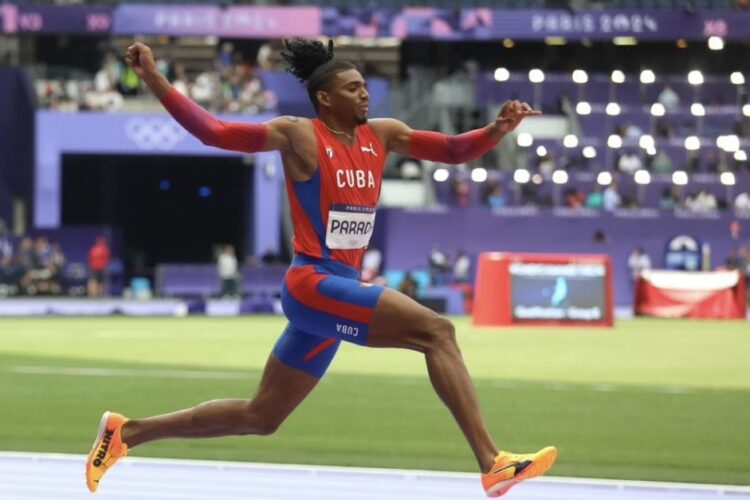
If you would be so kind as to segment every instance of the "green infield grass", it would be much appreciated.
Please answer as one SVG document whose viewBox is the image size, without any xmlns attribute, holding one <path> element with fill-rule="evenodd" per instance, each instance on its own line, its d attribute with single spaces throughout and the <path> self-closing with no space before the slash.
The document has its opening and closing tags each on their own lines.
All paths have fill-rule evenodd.
<svg viewBox="0 0 750 500">
<path fill-rule="evenodd" d="M 614 329 L 547 328 L 503 329 L 472 328 L 469 318 L 455 318 L 461 348 L 478 390 L 486 419 L 499 447 L 525 453 L 551 444 L 558 447 L 561 453 L 551 475 L 750 485 L 750 327 L 747 322 L 671 321 L 639 319 L 619 322 Z M 87 453 L 103 410 L 114 410 L 136 418 L 188 407 L 205 400 L 252 396 L 266 359 L 284 324 L 283 318 L 258 316 L 227 319 L 200 318 L 90 318 L 0 319 L 0 450 Z M 340 350 L 324 380 L 275 435 L 268 437 L 234 437 L 204 440 L 172 440 L 148 444 L 133 450 L 132 455 L 167 457 L 463 471 L 475 471 L 475 462 L 456 425 L 431 389 L 421 354 L 406 351 L 368 349 L 346 344 Z"/>
</svg>

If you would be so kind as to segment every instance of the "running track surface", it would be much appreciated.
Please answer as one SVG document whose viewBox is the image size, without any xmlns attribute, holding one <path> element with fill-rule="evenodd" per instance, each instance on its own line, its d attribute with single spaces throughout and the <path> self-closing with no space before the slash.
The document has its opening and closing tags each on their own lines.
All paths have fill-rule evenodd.
<svg viewBox="0 0 750 500">
<path fill-rule="evenodd" d="M 46 499 L 55 500 L 78 499 L 168 499 L 337 500 L 464 500 L 485 498 L 476 474 L 446 473 L 419 471 L 299 466 L 228 462 L 126 458 L 107 474 L 96 496 L 89 494 L 85 486 L 84 471 L 84 456 L 51 454 L 0 452 L 0 500 Z M 511 500 L 714 500 L 750 500 L 750 487 L 743 487 L 555 478 L 537 478 L 517 486 L 503 498 Z"/>
</svg>

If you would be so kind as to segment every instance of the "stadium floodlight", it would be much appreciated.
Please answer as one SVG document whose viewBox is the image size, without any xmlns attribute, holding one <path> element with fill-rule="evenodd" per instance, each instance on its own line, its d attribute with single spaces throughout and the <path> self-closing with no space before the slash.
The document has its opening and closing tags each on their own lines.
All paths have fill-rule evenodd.
<svg viewBox="0 0 750 500">
<path fill-rule="evenodd" d="M 750 117 L 750 104 L 744 104 L 742 108 L 742 112 L 745 117 Z"/>
<path fill-rule="evenodd" d="M 689 151 L 695 151 L 699 149 L 700 149 L 700 139 L 696 136 L 690 136 L 685 139 L 684 144 L 685 149 Z"/>
<path fill-rule="evenodd" d="M 619 135 L 613 134 L 608 137 L 607 144 L 609 148 L 613 149 L 617 149 L 621 147 L 622 145 L 622 139 Z"/>
<path fill-rule="evenodd" d="M 655 75 L 653 71 L 649 69 L 646 69 L 640 72 L 640 82 L 643 84 L 651 84 L 655 82 Z"/>
<path fill-rule="evenodd" d="M 495 69 L 494 73 L 494 77 L 495 81 L 499 82 L 503 82 L 509 80 L 510 76 L 510 74 L 509 70 L 503 67 L 499 67 Z"/>
<path fill-rule="evenodd" d="M 665 115 L 666 110 L 663 104 L 659 103 L 655 103 L 651 105 L 650 111 L 651 115 L 655 117 L 660 117 Z"/>
<path fill-rule="evenodd" d="M 688 176 L 686 172 L 681 170 L 676 170 L 678 171 L 673 172 L 672 178 L 672 182 L 676 185 L 684 186 L 688 184 Z"/>
<path fill-rule="evenodd" d="M 588 82 L 588 75 L 586 71 L 581 69 L 577 69 L 573 71 L 572 76 L 573 81 L 578 84 L 584 84 Z"/>
<path fill-rule="evenodd" d="M 596 158 L 597 154 L 596 148 L 592 146 L 585 146 L 583 149 L 582 153 L 585 158 L 590 159 Z"/>
<path fill-rule="evenodd" d="M 519 184 L 525 184 L 530 181 L 531 175 L 529 171 L 521 168 L 522 169 L 515 169 L 513 178 L 515 182 Z"/>
<path fill-rule="evenodd" d="M 700 117 L 705 116 L 705 113 L 706 114 L 704 105 L 700 103 L 693 103 L 691 106 L 691 113 L 693 116 Z"/>
<path fill-rule="evenodd" d="M 747 161 L 747 153 L 743 150 L 737 150 L 734 154 L 733 156 L 736 161 L 741 162 Z"/>
<path fill-rule="evenodd" d="M 542 145 L 541 145 L 536 148 L 536 152 L 537 156 L 542 157 L 546 156 L 548 152 L 546 147 Z"/>
<path fill-rule="evenodd" d="M 592 108 L 589 102 L 582 101 L 576 104 L 576 113 L 580 115 L 588 115 L 592 112 Z"/>
<path fill-rule="evenodd" d="M 562 170 L 555 170 L 552 175 L 552 179 L 553 183 L 558 184 L 565 184 L 568 182 L 569 178 L 568 174 L 566 171 Z"/>
<path fill-rule="evenodd" d="M 646 151 L 649 156 L 655 156 L 657 153 L 657 151 L 655 147 L 649 147 L 651 148 L 647 148 Z"/>
<path fill-rule="evenodd" d="M 508 49 L 513 48 L 515 44 L 513 40 L 509 38 L 505 38 L 502 43 L 503 47 L 508 48 Z"/>
<path fill-rule="evenodd" d="M 635 182 L 640 185 L 646 185 L 650 184 L 651 180 L 651 176 L 648 170 L 640 169 L 635 172 L 634 177 Z"/>
<path fill-rule="evenodd" d="M 620 70 L 614 70 L 611 74 L 611 79 L 612 83 L 619 84 L 621 84 L 625 82 L 625 77 L 624 73 Z"/>
<path fill-rule="evenodd" d="M 613 180 L 612 174 L 611 173 L 606 171 L 601 171 L 597 176 L 597 183 L 600 185 L 605 186 L 611 184 Z"/>
<path fill-rule="evenodd" d="M 521 147 L 530 147 L 533 143 L 533 136 L 529 133 L 525 132 L 518 134 L 517 141 L 517 145 Z"/>
<path fill-rule="evenodd" d="M 744 75 L 740 72 L 732 72 L 730 76 L 730 80 L 732 84 L 739 85 L 743 85 L 745 84 L 745 80 Z"/>
<path fill-rule="evenodd" d="M 724 135 L 717 137 L 716 146 L 727 152 L 731 152 L 732 153 L 738 151 L 740 147 L 740 142 L 738 136 L 734 135 Z"/>
<path fill-rule="evenodd" d="M 645 134 L 647 135 L 642 135 L 639 140 L 639 145 L 642 149 L 646 149 L 647 150 L 654 147 L 655 143 L 654 138 L 650 135 Z"/>
<path fill-rule="evenodd" d="M 702 85 L 704 82 L 704 77 L 701 71 L 697 70 L 693 70 L 688 73 L 688 83 L 695 86 L 698 85 Z"/>
<path fill-rule="evenodd" d="M 480 167 L 477 168 L 474 168 L 471 172 L 471 177 L 472 181 L 479 183 L 487 181 L 488 174 L 487 169 Z"/>
<path fill-rule="evenodd" d="M 533 83 L 540 83 L 544 81 L 545 77 L 544 73 L 541 69 L 535 68 L 536 69 L 531 69 L 529 72 L 529 80 Z"/>
<path fill-rule="evenodd" d="M 605 109 L 606 114 L 610 116 L 615 116 L 620 114 L 621 110 L 619 103 L 611 102 L 609 103 L 608 103 Z"/>
<path fill-rule="evenodd" d="M 723 50 L 724 46 L 724 41 L 721 37 L 717 36 L 711 36 L 708 40 L 708 49 L 716 51 Z"/>
<path fill-rule="evenodd" d="M 444 182 L 448 180 L 449 176 L 450 175 L 448 170 L 444 168 L 437 168 L 433 173 L 433 179 L 437 182 Z"/>
<path fill-rule="evenodd" d="M 573 134 L 569 134 L 564 137 L 563 141 L 563 145 L 567 148 L 574 148 L 578 146 L 579 142 L 579 140 L 577 136 Z"/>
<path fill-rule="evenodd" d="M 541 174 L 537 173 L 536 173 L 532 175 L 531 179 L 532 183 L 537 184 L 537 185 L 542 184 L 544 179 L 543 178 Z"/>
<path fill-rule="evenodd" d="M 735 176 L 733 172 L 723 172 L 720 176 L 720 181 L 723 185 L 728 186 L 733 186 L 736 184 L 736 180 Z"/>
</svg>

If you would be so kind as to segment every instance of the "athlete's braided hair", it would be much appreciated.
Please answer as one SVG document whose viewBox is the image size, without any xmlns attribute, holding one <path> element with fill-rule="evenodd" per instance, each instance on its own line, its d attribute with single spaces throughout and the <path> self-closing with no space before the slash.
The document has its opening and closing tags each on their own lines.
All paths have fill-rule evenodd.
<svg viewBox="0 0 750 500">
<path fill-rule="evenodd" d="M 318 108 L 316 93 L 320 90 L 326 90 L 332 77 L 342 71 L 356 68 L 352 63 L 334 59 L 333 46 L 333 40 L 329 39 L 327 47 L 319 40 L 307 40 L 299 38 L 294 38 L 289 40 L 284 40 L 285 51 L 280 52 L 287 65 L 287 70 L 298 78 L 306 87 L 310 99 L 317 112 Z"/>
</svg>

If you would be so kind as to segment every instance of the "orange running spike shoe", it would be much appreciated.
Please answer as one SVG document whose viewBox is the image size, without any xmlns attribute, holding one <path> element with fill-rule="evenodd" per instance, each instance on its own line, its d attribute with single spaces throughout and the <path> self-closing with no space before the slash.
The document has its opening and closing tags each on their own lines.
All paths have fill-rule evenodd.
<svg viewBox="0 0 750 500">
<path fill-rule="evenodd" d="M 121 458 L 126 457 L 128 450 L 127 445 L 121 441 L 121 428 L 129 420 L 122 415 L 111 412 L 105 412 L 101 419 L 97 435 L 86 462 L 86 479 L 89 490 L 93 493 L 97 490 L 101 477 Z"/>
<path fill-rule="evenodd" d="M 488 497 L 498 497 L 504 495 L 514 486 L 522 481 L 543 475 L 551 468 L 557 456 L 557 449 L 553 447 L 547 447 L 533 454 L 514 454 L 502 451 L 496 456 L 495 463 L 490 471 L 482 476 L 482 483 Z"/>
</svg>

